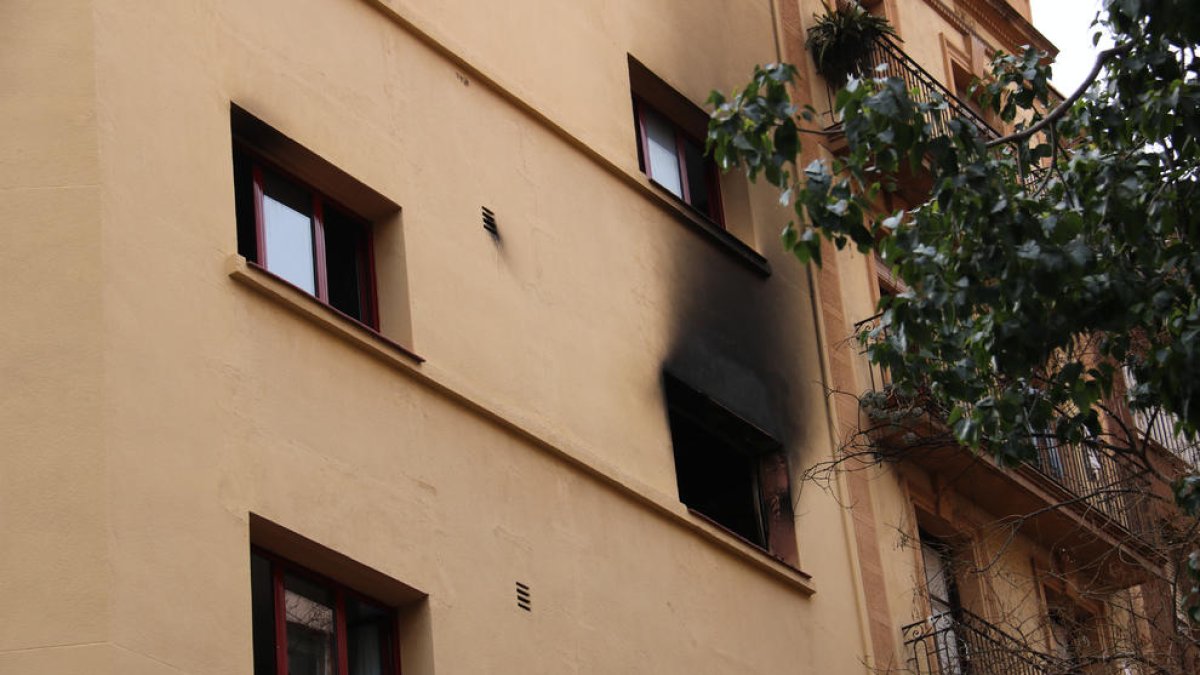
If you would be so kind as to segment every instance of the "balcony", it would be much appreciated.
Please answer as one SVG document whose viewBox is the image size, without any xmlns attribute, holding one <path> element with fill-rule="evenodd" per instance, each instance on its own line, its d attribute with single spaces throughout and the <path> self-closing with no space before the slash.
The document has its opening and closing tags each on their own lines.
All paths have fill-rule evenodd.
<svg viewBox="0 0 1200 675">
<path fill-rule="evenodd" d="M 1037 458 L 1021 469 L 1031 469 L 1041 477 L 1050 481 L 1064 492 L 1064 497 L 1085 497 L 1080 506 L 1092 512 L 1093 520 L 1105 521 L 1106 525 L 1115 526 L 1148 542 L 1154 538 L 1153 525 L 1144 502 L 1149 486 L 1137 467 L 1122 457 L 1109 455 L 1085 445 L 1059 445 L 1049 439 L 1037 441 Z"/>
<path fill-rule="evenodd" d="M 885 409 L 867 409 L 866 436 L 882 456 L 922 470 L 969 494 L 974 502 L 1035 541 L 1053 549 L 1069 551 L 1076 564 L 1090 569 L 1099 584 L 1121 589 L 1137 583 L 1162 563 L 1158 541 L 1156 508 L 1152 503 L 1150 479 L 1129 459 L 1083 444 L 1060 445 L 1049 435 L 1035 440 L 1036 457 L 1015 469 L 1002 467 L 986 454 L 975 454 L 958 444 L 940 414 L 919 408 L 907 412 L 889 390 L 889 373 L 871 363 L 868 371 L 872 390 L 885 396 L 872 402 Z"/>
<path fill-rule="evenodd" d="M 939 81 L 910 57 L 890 38 L 885 36 L 873 41 L 869 58 L 874 77 L 895 77 L 903 81 L 914 100 L 930 103 L 939 98 L 946 102 L 946 109 L 932 111 L 927 118 L 935 133 L 940 136 L 949 133 L 948 123 L 950 119 L 958 117 L 974 125 L 985 139 L 991 140 L 1001 137 L 1000 133 L 978 112 Z"/>
<path fill-rule="evenodd" d="M 981 618 L 964 610 L 945 612 L 901 628 L 908 659 L 908 672 L 923 675 L 1035 675 L 1059 672 L 1055 659 L 1032 648 L 1028 641 L 1012 636 Z"/>
<path fill-rule="evenodd" d="M 950 134 L 949 121 L 958 118 L 975 127 L 985 141 L 1000 139 L 1003 135 L 985 116 L 980 109 L 957 95 L 913 59 L 891 38 L 883 36 L 872 41 L 862 76 L 896 78 L 902 81 L 913 100 L 926 103 L 944 102 L 944 106 L 928 112 L 926 118 L 934 135 Z M 900 190 L 917 201 L 922 200 L 929 190 L 925 175 L 909 175 Z M 1047 175 L 1048 166 L 1033 167 L 1023 176 L 1026 187 L 1036 187 L 1043 183 Z M 1062 101 L 1062 96 L 1052 89 L 1050 107 L 1055 106 Z M 836 154 L 845 148 L 836 141 L 831 148 Z M 833 133 L 839 129 L 840 122 L 836 122 L 828 129 Z M 833 92 L 829 91 L 830 105 L 832 111 Z"/>
<path fill-rule="evenodd" d="M 1200 439 L 1190 440 L 1176 432 L 1175 416 L 1162 410 L 1152 410 L 1150 411 L 1132 411 L 1131 413 L 1140 437 L 1148 439 L 1165 451 L 1175 456 L 1184 462 L 1194 471 L 1200 471 Z"/>
<path fill-rule="evenodd" d="M 1069 552 L 1072 570 L 1088 574 L 1098 588 L 1121 589 L 1140 583 L 1164 564 L 1157 530 L 1156 511 L 1147 477 L 1126 462 L 1083 445 L 1039 445 L 1036 459 L 1014 468 L 1001 467 L 989 455 L 974 453 L 958 444 L 940 417 L 919 411 L 902 419 L 874 418 L 867 435 L 880 455 L 937 478 L 940 484 L 958 490 L 981 508 L 995 515 L 997 527 L 1011 528 L 1050 550 Z"/>
</svg>

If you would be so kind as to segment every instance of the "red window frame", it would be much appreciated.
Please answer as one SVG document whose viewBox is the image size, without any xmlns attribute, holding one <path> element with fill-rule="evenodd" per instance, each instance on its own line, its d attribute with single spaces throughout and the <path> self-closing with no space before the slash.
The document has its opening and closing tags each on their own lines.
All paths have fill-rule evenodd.
<svg viewBox="0 0 1200 675">
<path fill-rule="evenodd" d="M 390 662 L 385 664 L 385 672 L 389 675 L 401 675 L 399 643 L 399 628 L 395 608 L 353 590 L 335 581 L 264 549 L 252 545 L 251 552 L 270 562 L 274 617 L 274 637 L 275 675 L 288 675 L 287 627 L 285 601 L 285 577 L 289 574 L 303 578 L 328 588 L 334 592 L 335 649 L 336 653 L 336 675 L 349 675 L 349 652 L 345 602 L 348 594 L 359 600 L 388 610 L 391 617 L 387 649 Z"/>
<path fill-rule="evenodd" d="M 234 153 L 243 155 L 250 163 L 252 180 L 256 259 L 250 262 L 270 274 L 266 251 L 264 213 L 263 208 L 264 184 L 263 167 L 311 194 L 314 270 L 316 293 L 313 297 L 343 316 L 367 326 L 375 331 L 379 331 L 379 317 L 373 230 L 372 223 L 282 167 L 240 143 L 236 143 Z M 363 234 L 358 255 L 363 265 L 358 282 L 359 300 L 362 317 L 348 315 L 330 303 L 328 293 L 328 273 L 325 246 L 325 211 L 327 204 L 358 223 Z"/>
<path fill-rule="evenodd" d="M 708 156 L 704 157 L 704 180 L 709 200 L 708 212 L 702 211 L 694 206 L 690 189 L 690 184 L 686 158 L 686 142 L 690 141 L 703 149 L 705 144 L 694 136 L 686 133 L 672 118 L 640 97 L 633 96 L 637 133 L 639 168 L 654 181 L 653 169 L 648 151 L 648 140 L 645 119 L 645 110 L 650 110 L 669 124 L 674 132 L 677 165 L 681 183 L 682 201 L 694 210 L 721 226 L 725 227 L 719 180 L 719 172 L 715 163 Z"/>
</svg>

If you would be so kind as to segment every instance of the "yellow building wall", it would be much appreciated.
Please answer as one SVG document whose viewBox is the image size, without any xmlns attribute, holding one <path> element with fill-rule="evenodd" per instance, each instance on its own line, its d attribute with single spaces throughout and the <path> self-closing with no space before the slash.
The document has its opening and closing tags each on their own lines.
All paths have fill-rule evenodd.
<svg viewBox="0 0 1200 675">
<path fill-rule="evenodd" d="M 833 495 L 799 488 L 799 471 L 831 451 L 807 271 L 776 251 L 784 215 L 771 191 L 724 178 L 731 229 L 772 260 L 769 279 L 696 231 L 685 212 L 637 171 L 627 60 L 630 53 L 693 101 L 741 82 L 752 64 L 775 59 L 773 15 L 767 4 L 652 2 L 375 3 L 358 0 L 156 3 L 99 1 L 4 4 L 0 14 L 17 38 L 1 46 L 6 136 L 0 178 L 18 217 L 3 251 L 7 318 L 0 356 L 10 386 L 3 399 L 3 530 L 0 672 L 250 673 L 249 518 L 254 513 L 428 594 L 426 639 L 405 644 L 406 673 L 625 672 L 669 673 L 864 672 L 865 639 L 846 515 Z M 404 266 L 386 272 L 384 331 L 422 355 L 424 364 L 376 358 L 227 274 L 236 247 L 230 137 L 232 102 L 403 206 L 399 217 L 380 225 L 381 259 Z M 708 355 L 763 381 L 788 421 L 781 430 L 792 473 L 801 574 L 689 514 L 678 501 L 660 379 L 664 362 Z M 496 210 L 502 236 L 497 244 L 480 227 L 481 204 Z M 534 588 L 534 613 L 516 609 L 513 582 Z"/>
<path fill-rule="evenodd" d="M 732 175 L 721 179 L 728 229 L 771 262 L 770 277 L 697 230 L 694 218 L 638 170 L 627 59 L 631 55 L 693 102 L 744 83 L 752 67 L 797 51 L 782 23 L 798 8 L 803 27 L 820 3 L 728 3 L 717 0 L 468 1 L 282 0 L 145 3 L 128 0 L 0 3 L 11 36 L 0 47 L 0 185 L 14 217 L 0 253 L 6 321 L 0 329 L 0 542 L 0 673 L 250 673 L 249 555 L 251 513 L 291 530 L 426 594 L 404 646 L 405 673 L 863 673 L 876 662 L 870 621 L 896 641 L 888 665 L 904 663 L 899 627 L 921 617 L 919 556 L 911 548 L 915 519 L 907 478 L 888 469 L 870 475 L 871 529 L 857 530 L 844 477 L 824 491 L 801 481 L 802 470 L 829 457 L 838 443 L 822 385 L 837 350 L 857 350 L 853 343 L 826 341 L 873 312 L 874 280 L 863 256 L 841 255 L 833 287 L 844 305 L 843 325 L 821 325 L 809 272 L 780 251 L 776 237 L 788 217 L 772 190 Z M 268 298 L 270 283 L 238 263 L 231 163 L 230 104 L 235 104 L 402 206 L 376 229 L 383 333 L 426 359 L 419 364 L 343 326 L 306 320 L 304 301 Z M 744 377 L 779 422 L 791 473 L 800 570 L 789 568 L 690 514 L 678 501 L 661 381 L 664 364 L 700 364 L 727 378 Z M 937 35 L 953 28 L 922 2 L 901 2 L 905 48 L 939 79 L 946 73 Z M 991 612 L 1029 616 L 1028 591 L 992 586 L 978 598 Z M 859 532 L 868 532 L 880 561 L 882 588 L 864 587 Z M 1038 551 L 1018 537 L 1001 559 L 1016 574 Z M 513 601 L 516 580 L 532 585 L 535 610 L 527 615 Z M 481 205 L 496 211 L 501 238 L 495 242 L 480 227 Z M 870 385 L 866 366 L 851 354 L 851 381 L 862 391 Z M 884 617 L 868 616 L 867 594 L 881 593 Z M 806 72 L 813 101 L 823 100 L 823 82 Z"/>
<path fill-rule="evenodd" d="M 67 0 L 51 3 L 17 1 L 0 3 L 0 24 L 6 28 L 0 49 L 0 191 L 5 206 L 4 233 L 0 249 L 0 438 L 0 595 L 0 672 L 52 673 L 103 658 L 103 650 L 93 647 L 109 633 L 111 594 L 107 584 L 111 564 L 107 501 L 104 376 L 100 274 L 102 266 L 98 136 L 93 66 L 94 42 L 89 2 Z"/>
</svg>

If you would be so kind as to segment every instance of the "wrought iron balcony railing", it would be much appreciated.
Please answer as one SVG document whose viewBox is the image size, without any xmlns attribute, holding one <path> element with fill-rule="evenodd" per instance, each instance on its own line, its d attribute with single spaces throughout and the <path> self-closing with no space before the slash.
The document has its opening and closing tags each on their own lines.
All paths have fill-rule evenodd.
<svg viewBox="0 0 1200 675">
<path fill-rule="evenodd" d="M 1189 464 L 1193 470 L 1200 470 L 1200 438 L 1190 439 L 1176 432 L 1176 417 L 1162 409 L 1142 410 L 1129 410 L 1139 435 L 1152 441 L 1164 450 L 1173 454 Z M 1132 390 L 1137 384 L 1132 372 L 1127 367 L 1124 371 L 1127 387 Z"/>
<path fill-rule="evenodd" d="M 923 675 L 1039 675 L 1058 672 L 1054 658 L 1036 650 L 1026 641 L 1013 636 L 983 619 L 963 609 L 952 612 L 945 612 L 901 628 L 910 672 Z"/>
<path fill-rule="evenodd" d="M 1079 506 L 1111 520 L 1133 534 L 1149 536 L 1151 529 L 1148 512 L 1144 507 L 1148 487 L 1137 469 L 1128 462 L 1087 445 L 1059 445 L 1048 431 L 1047 436 L 1035 440 L 1038 452 L 1037 459 L 1028 464 L 1042 475 L 1081 499 Z"/>
<path fill-rule="evenodd" d="M 1200 439 L 1192 440 L 1176 432 L 1176 421 L 1175 416 L 1160 409 L 1149 411 L 1132 411 L 1132 415 L 1139 434 L 1149 439 L 1186 462 L 1195 470 L 1200 470 Z"/>
<path fill-rule="evenodd" d="M 930 113 L 928 120 L 936 134 L 948 134 L 948 123 L 951 118 L 959 117 L 974 125 L 985 138 L 992 139 L 999 138 L 1000 134 L 987 120 L 910 57 L 891 39 L 885 36 L 878 39 L 871 46 L 869 59 L 873 72 L 867 74 L 876 77 L 893 77 L 901 79 L 915 100 L 929 103 L 939 98 L 945 101 L 947 109 Z"/>
<path fill-rule="evenodd" d="M 993 141 L 1003 135 L 970 103 L 953 92 L 908 55 L 890 37 L 882 36 L 872 43 L 869 53 L 868 66 L 872 71 L 864 74 L 875 77 L 895 77 L 903 81 L 912 99 L 930 104 L 939 99 L 944 100 L 946 108 L 928 113 L 927 119 L 935 135 L 949 134 L 949 121 L 956 117 L 973 125 L 984 139 Z M 1033 168 L 1023 177 L 1026 185 L 1039 185 L 1047 175 L 1048 167 L 1043 166 Z M 1050 101 L 1051 108 L 1061 102 L 1061 96 L 1052 90 Z"/>
<path fill-rule="evenodd" d="M 1076 509 L 1100 516 L 1102 520 L 1117 524 L 1129 532 L 1148 540 L 1152 539 L 1152 523 L 1147 509 L 1143 508 L 1149 486 L 1139 470 L 1127 459 L 1084 444 L 1059 444 L 1052 432 L 1048 430 L 1033 439 L 1038 455 L 1026 465 L 1079 500 L 1074 504 Z M 891 382 L 888 370 L 876 364 L 868 363 L 871 391 L 884 394 Z M 857 324 L 856 331 L 877 326 L 877 317 Z M 1194 457 L 1200 456 L 1200 449 L 1193 444 Z"/>
</svg>

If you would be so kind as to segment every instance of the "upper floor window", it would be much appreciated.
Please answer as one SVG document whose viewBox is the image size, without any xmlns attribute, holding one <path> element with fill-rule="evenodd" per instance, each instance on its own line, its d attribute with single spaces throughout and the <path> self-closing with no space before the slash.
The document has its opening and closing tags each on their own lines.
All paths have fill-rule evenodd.
<svg viewBox="0 0 1200 675">
<path fill-rule="evenodd" d="M 720 177 L 716 164 L 704 155 L 704 141 L 709 119 L 707 113 L 635 59 L 629 55 L 629 72 L 639 169 L 654 182 L 712 222 L 724 228 L 726 224 L 722 200 Z"/>
<path fill-rule="evenodd" d="M 289 175 L 238 143 L 233 158 L 239 253 L 247 259 L 348 316 L 373 328 L 378 328 L 371 225 L 318 190 Z"/>
<path fill-rule="evenodd" d="M 723 223 L 720 206 L 718 172 L 715 163 L 705 157 L 703 143 L 686 133 L 683 128 L 639 97 L 634 98 L 635 115 L 638 132 L 638 155 L 640 168 L 656 183 L 715 222 Z"/>
<path fill-rule="evenodd" d="M 254 659 L 254 675 L 399 675 L 398 634 L 395 610 L 266 552 L 254 549 L 251 558 L 251 583 Z"/>
</svg>

